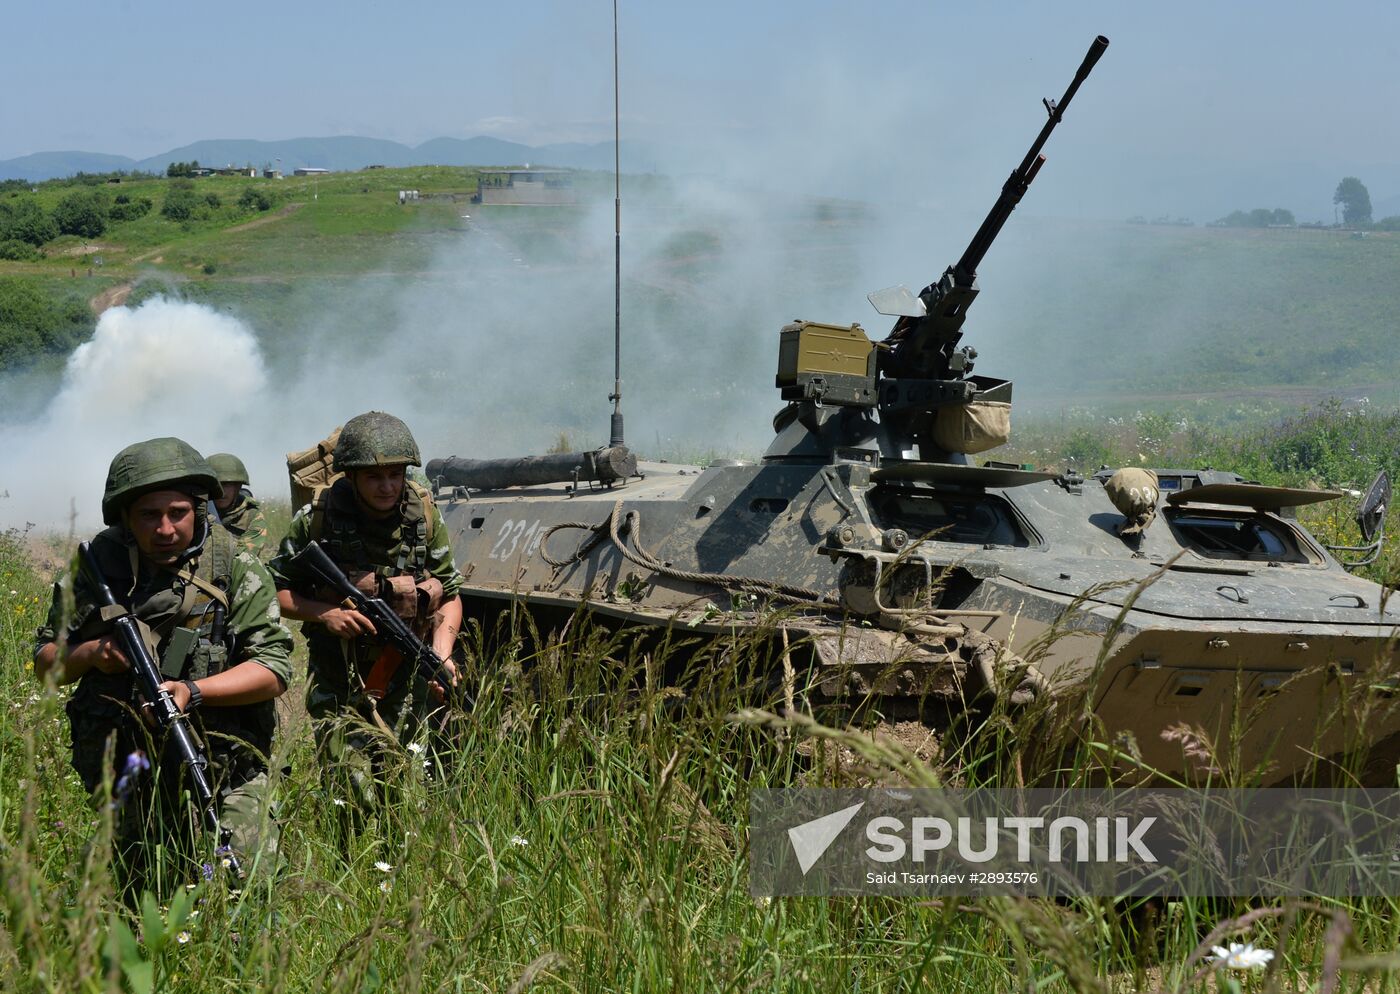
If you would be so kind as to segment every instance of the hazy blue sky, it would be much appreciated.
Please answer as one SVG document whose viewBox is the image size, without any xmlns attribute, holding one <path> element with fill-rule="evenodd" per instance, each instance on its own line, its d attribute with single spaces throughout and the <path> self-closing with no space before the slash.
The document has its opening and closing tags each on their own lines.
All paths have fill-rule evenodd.
<svg viewBox="0 0 1400 994">
<path fill-rule="evenodd" d="M 944 206 L 973 178 L 1008 171 L 1041 122 L 1040 96 L 1059 95 L 1096 32 L 1113 42 L 1049 150 L 1053 165 L 1037 188 L 1038 210 L 1091 215 L 1194 213 L 1199 221 L 1220 207 L 1289 206 L 1303 217 L 1331 215 L 1330 191 L 1342 174 L 1360 174 L 1377 201 L 1400 197 L 1400 129 L 1395 126 L 1400 43 L 1400 5 L 1390 2 L 952 3 L 725 0 L 686 3 L 622 1 L 623 137 L 659 144 L 664 169 L 736 170 L 760 177 L 789 172 L 794 183 L 858 196 L 874 174 L 900 195 Z M 531 143 L 604 140 L 611 132 L 611 6 L 606 0 L 518 3 L 387 4 L 353 0 L 332 4 L 226 4 L 83 0 L 65 4 L 14 4 L 6 11 L 7 57 L 0 61 L 0 159 L 59 148 L 147 156 L 202 138 L 261 138 L 356 134 L 415 143 L 432 137 L 486 134 Z"/>
</svg>

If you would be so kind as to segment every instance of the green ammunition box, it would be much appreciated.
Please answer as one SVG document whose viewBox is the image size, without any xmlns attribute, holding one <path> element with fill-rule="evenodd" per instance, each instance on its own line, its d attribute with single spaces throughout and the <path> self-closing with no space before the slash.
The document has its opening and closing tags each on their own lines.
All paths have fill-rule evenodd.
<svg viewBox="0 0 1400 994">
<path fill-rule="evenodd" d="M 781 329 L 779 357 L 776 384 L 785 400 L 817 399 L 823 403 L 853 406 L 873 406 L 876 401 L 875 383 L 876 363 L 875 347 L 858 324 L 844 326 L 798 321 Z"/>
</svg>

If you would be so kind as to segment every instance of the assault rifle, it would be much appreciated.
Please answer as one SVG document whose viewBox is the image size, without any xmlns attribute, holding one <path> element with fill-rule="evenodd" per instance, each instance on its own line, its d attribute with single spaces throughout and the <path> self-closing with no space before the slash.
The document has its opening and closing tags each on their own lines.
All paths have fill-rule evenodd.
<svg viewBox="0 0 1400 994">
<path fill-rule="evenodd" d="M 342 606 L 353 609 L 368 618 L 375 628 L 378 639 L 400 656 L 385 695 L 390 695 L 400 687 L 410 673 L 417 672 L 427 681 L 438 683 L 450 704 L 460 710 L 471 706 L 470 698 L 448 677 L 444 661 L 429 644 L 420 639 L 381 597 L 373 597 L 356 587 L 314 539 L 293 560 L 308 570 L 318 582 L 334 591 L 342 600 Z"/>
<path fill-rule="evenodd" d="M 162 688 L 163 678 L 142 637 L 134 616 L 118 604 L 87 542 L 79 544 L 80 565 L 95 589 L 97 603 L 103 615 L 109 618 L 121 652 L 131 665 L 137 688 L 177 756 L 207 830 L 218 842 L 220 849 L 226 849 L 229 868 L 235 876 L 242 876 L 241 866 L 229 846 L 231 834 L 221 826 L 208 771 L 208 758 L 189 726 L 187 716 L 180 711 L 169 692 Z"/>
</svg>

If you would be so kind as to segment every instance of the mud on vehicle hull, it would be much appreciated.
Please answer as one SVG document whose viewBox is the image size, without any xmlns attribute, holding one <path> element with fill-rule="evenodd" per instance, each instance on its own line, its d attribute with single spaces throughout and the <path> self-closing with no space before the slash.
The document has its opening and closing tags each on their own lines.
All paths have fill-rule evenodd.
<svg viewBox="0 0 1400 994">
<path fill-rule="evenodd" d="M 440 498 L 466 580 L 463 593 L 469 612 L 488 624 L 503 611 L 527 609 L 543 632 L 559 629 L 583 606 L 595 621 L 683 640 L 729 637 L 737 628 L 772 631 L 774 667 L 791 667 L 797 695 L 812 705 L 838 703 L 937 723 L 990 687 L 1021 705 L 1042 694 L 1070 699 L 1088 692 L 1097 724 L 1081 731 L 1122 750 L 1121 766 L 1195 780 L 1211 775 L 1199 748 L 1182 745 L 1183 727 L 1239 775 L 1258 770 L 1255 782 L 1281 783 L 1323 763 L 1375 782 L 1392 783 L 1400 745 L 1395 618 L 1377 586 L 1349 575 L 1299 530 L 1289 532 L 1308 554 L 1294 564 L 1206 559 L 1168 522 L 1132 547 L 1096 520 L 1116 516 L 1101 484 L 1083 480 L 1070 489 L 1041 475 L 958 467 L 927 487 L 881 477 L 867 465 L 721 464 L 709 468 L 644 463 L 645 477 L 609 488 L 537 487 Z M 895 552 L 884 536 L 893 526 L 919 524 L 953 519 Z M 1267 516 L 1268 527 L 1297 529 L 1283 518 Z"/>
</svg>

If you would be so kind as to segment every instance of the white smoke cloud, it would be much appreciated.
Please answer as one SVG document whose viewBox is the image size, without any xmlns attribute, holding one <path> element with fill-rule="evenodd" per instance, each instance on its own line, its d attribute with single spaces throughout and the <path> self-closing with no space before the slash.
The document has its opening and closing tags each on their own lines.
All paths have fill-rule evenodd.
<svg viewBox="0 0 1400 994">
<path fill-rule="evenodd" d="M 78 528 L 87 528 L 100 520 L 98 505 L 110 459 L 122 448 L 140 439 L 168 435 L 184 438 L 205 453 L 241 446 L 262 426 L 267 403 L 267 370 L 254 332 L 240 320 L 201 305 L 157 297 L 136 308 L 113 307 L 102 314 L 92 339 L 71 354 L 58 389 L 43 415 L 30 423 L 0 428 L 0 526 L 18 527 L 30 522 L 46 527 L 64 527 L 74 512 Z"/>
</svg>

